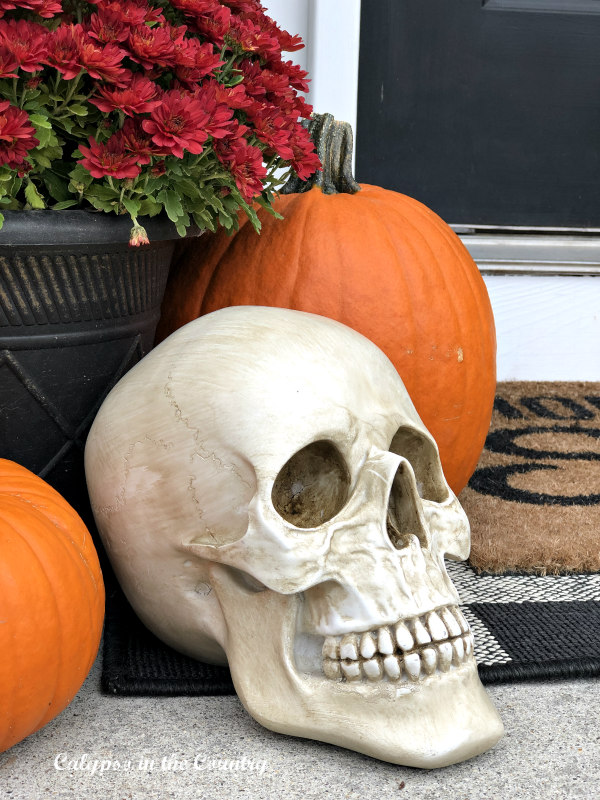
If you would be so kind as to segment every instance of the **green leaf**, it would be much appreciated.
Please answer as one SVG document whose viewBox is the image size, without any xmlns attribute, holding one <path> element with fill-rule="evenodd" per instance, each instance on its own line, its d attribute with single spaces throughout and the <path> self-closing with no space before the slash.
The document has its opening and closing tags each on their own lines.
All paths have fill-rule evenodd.
<svg viewBox="0 0 600 800">
<path fill-rule="evenodd" d="M 68 107 L 68 111 L 74 114 L 79 117 L 83 117 L 88 115 L 88 110 L 85 106 L 77 104 L 73 104 Z"/>
<path fill-rule="evenodd" d="M 61 118 L 56 124 L 69 134 L 73 132 L 76 122 L 68 118 Z"/>
<path fill-rule="evenodd" d="M 48 120 L 40 115 L 31 115 L 30 119 L 34 126 L 35 130 L 35 135 L 39 142 L 38 150 L 58 141 L 53 133 L 52 127 Z"/>
<path fill-rule="evenodd" d="M 137 218 L 140 212 L 141 204 L 140 200 L 134 199 L 123 198 L 122 203 L 132 218 L 133 219 Z"/>
<path fill-rule="evenodd" d="M 221 225 L 228 230 L 233 227 L 233 219 L 228 215 L 222 212 L 219 212 L 218 217 Z"/>
<path fill-rule="evenodd" d="M 177 188 L 180 189 L 181 193 L 192 199 L 194 199 L 200 196 L 201 191 L 198 185 L 188 178 L 183 178 L 177 181 Z"/>
<path fill-rule="evenodd" d="M 31 159 L 38 165 L 46 169 L 51 167 L 51 161 L 46 156 L 41 153 L 36 153 L 35 151 L 29 155 Z"/>
<path fill-rule="evenodd" d="M 57 203 L 51 206 L 52 209 L 57 210 L 61 210 L 69 208 L 78 205 L 77 200 L 66 200 Z"/>
<path fill-rule="evenodd" d="M 38 191 L 34 183 L 28 180 L 24 191 L 26 199 L 32 209 L 44 209 L 46 206 L 43 198 Z"/>
<path fill-rule="evenodd" d="M 139 216 L 147 216 L 154 217 L 162 211 L 162 205 L 153 198 L 149 197 L 140 202 Z"/>
<path fill-rule="evenodd" d="M 41 128 L 52 130 L 52 125 L 48 118 L 40 114 L 30 114 L 30 120 L 37 130 Z"/>
<path fill-rule="evenodd" d="M 184 214 L 179 195 L 174 190 L 162 190 L 157 196 L 157 200 L 162 203 L 169 218 L 172 221 L 176 223 Z"/>
<path fill-rule="evenodd" d="M 88 190 L 85 196 L 95 196 L 102 200 L 114 200 L 119 198 L 119 191 L 108 186 L 100 185 L 91 185 Z"/>
<path fill-rule="evenodd" d="M 261 224 L 260 220 L 257 215 L 255 210 L 244 200 L 240 193 L 239 197 L 239 201 L 241 206 L 244 210 L 257 233 L 259 233 L 261 229 Z"/>
<path fill-rule="evenodd" d="M 102 200 L 97 197 L 92 196 L 85 193 L 84 195 L 86 198 L 96 209 L 108 212 L 112 212 L 118 204 L 116 200 L 111 202 L 104 200 Z"/>
<path fill-rule="evenodd" d="M 60 202 L 71 201 L 72 196 L 68 189 L 68 182 L 64 177 L 51 170 L 45 170 L 42 176 L 42 179 L 51 197 Z"/>
<path fill-rule="evenodd" d="M 4 216 L 1 212 L 0 214 L 0 229 L 2 229 L 4 221 Z"/>
<path fill-rule="evenodd" d="M 82 184 L 86 187 L 90 186 L 90 185 L 94 179 L 91 175 L 81 164 L 77 164 L 72 171 L 68 173 L 69 177 L 73 183 L 77 183 Z"/>
</svg>

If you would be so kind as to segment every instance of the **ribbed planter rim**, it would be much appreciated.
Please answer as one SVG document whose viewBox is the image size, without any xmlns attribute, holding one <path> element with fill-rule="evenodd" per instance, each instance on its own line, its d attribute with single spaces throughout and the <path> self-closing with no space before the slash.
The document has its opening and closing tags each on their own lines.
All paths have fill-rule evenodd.
<svg viewBox="0 0 600 800">
<path fill-rule="evenodd" d="M 3 226 L 0 230 L 0 247 L 48 245 L 88 245 L 128 243 L 132 226 L 131 219 L 126 215 L 118 215 L 81 209 L 73 210 L 50 210 L 10 210 L 2 212 L 5 218 Z M 180 239 L 174 224 L 164 214 L 156 217 L 140 217 L 138 221 L 146 230 L 151 243 L 176 239 Z M 188 230 L 187 236 L 198 236 L 204 231 L 192 225 Z"/>
</svg>

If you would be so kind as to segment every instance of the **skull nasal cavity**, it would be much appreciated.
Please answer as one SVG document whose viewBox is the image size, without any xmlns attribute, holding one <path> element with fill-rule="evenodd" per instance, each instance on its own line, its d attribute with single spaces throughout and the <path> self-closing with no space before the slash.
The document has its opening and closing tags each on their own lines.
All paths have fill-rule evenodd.
<svg viewBox="0 0 600 800">
<path fill-rule="evenodd" d="M 343 458 L 333 443 L 326 441 L 316 441 L 301 449 L 289 459 L 279 472 L 273 486 L 271 498 L 275 510 L 287 521 L 300 528 L 313 528 L 325 523 L 334 517 L 344 506 L 348 498 L 350 481 L 350 475 Z"/>
</svg>

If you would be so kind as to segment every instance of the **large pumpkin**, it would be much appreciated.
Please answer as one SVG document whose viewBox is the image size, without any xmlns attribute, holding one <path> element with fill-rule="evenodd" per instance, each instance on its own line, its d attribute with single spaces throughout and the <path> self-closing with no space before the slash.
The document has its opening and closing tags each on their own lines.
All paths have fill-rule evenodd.
<svg viewBox="0 0 600 800">
<path fill-rule="evenodd" d="M 0 458 L 0 753 L 48 723 L 73 699 L 91 668 L 98 649 L 104 616 L 104 587 L 97 555 L 87 528 L 69 504 L 43 480 L 16 463 Z"/>
<path fill-rule="evenodd" d="M 321 175 L 317 186 L 278 198 L 276 209 L 285 219 L 280 222 L 261 210 L 262 231 L 259 236 L 247 222 L 232 238 L 223 231 L 185 246 L 170 275 L 158 333 L 159 340 L 197 316 L 230 305 L 262 305 L 287 307 L 332 317 L 366 335 L 386 353 L 400 374 L 423 421 L 437 441 L 446 477 L 458 495 L 475 469 L 489 426 L 494 398 L 496 342 L 493 315 L 485 284 L 472 258 L 456 234 L 435 213 L 414 199 L 376 186 L 362 185 L 357 193 L 327 193 L 341 176 Z M 323 165 L 331 166 L 332 156 L 319 141 Z M 352 185 L 346 171 L 342 185 Z"/>
</svg>

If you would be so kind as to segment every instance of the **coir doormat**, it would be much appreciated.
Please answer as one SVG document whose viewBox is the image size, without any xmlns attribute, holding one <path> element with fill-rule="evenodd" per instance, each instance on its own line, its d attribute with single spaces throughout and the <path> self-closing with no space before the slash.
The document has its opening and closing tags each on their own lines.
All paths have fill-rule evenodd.
<svg viewBox="0 0 600 800">
<path fill-rule="evenodd" d="M 477 570 L 496 573 L 511 571 L 541 574 L 595 572 L 600 571 L 600 383 L 507 382 L 498 385 L 491 427 L 478 468 L 459 498 L 471 522 L 472 542 L 470 562 Z"/>
<path fill-rule="evenodd" d="M 526 680 L 588 677 L 600 675 L 600 410 L 600 383 L 508 383 L 499 385 L 490 433 L 478 469 L 460 498 L 471 520 L 473 544 L 470 564 L 448 562 L 448 571 L 461 596 L 463 611 L 474 631 L 476 656 L 482 681 L 487 684 Z M 234 693 L 228 669 L 196 662 L 166 647 L 140 624 L 116 585 L 107 592 L 102 685 L 107 693 L 129 695 L 213 695 Z"/>
</svg>

